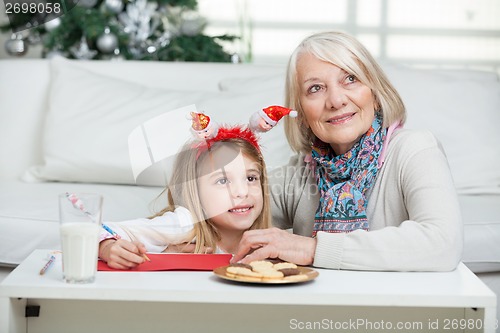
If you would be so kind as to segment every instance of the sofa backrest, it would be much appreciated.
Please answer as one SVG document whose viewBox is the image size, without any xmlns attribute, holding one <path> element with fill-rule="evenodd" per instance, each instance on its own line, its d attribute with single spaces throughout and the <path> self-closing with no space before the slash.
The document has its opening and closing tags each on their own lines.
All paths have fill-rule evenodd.
<svg viewBox="0 0 500 333">
<path fill-rule="evenodd" d="M 13 60 L 0 60 L 0 179 L 15 179 L 20 177 L 29 166 L 43 164 L 43 147 L 44 138 L 43 131 L 51 99 L 58 92 L 50 90 L 54 66 L 51 66 L 51 61 L 46 59 L 17 59 Z M 264 77 L 278 77 L 280 84 L 284 71 L 283 66 L 218 63 L 149 62 L 141 61 L 64 61 L 76 67 L 97 75 L 152 88 L 162 89 L 166 91 L 216 93 L 231 87 L 232 79 L 241 80 Z M 282 92 L 280 87 L 277 102 L 281 102 Z M 53 63 L 61 60 L 52 60 Z"/>
<path fill-rule="evenodd" d="M 389 78 L 401 95 L 407 110 L 407 122 L 405 128 L 429 129 L 442 144 L 447 156 L 455 182 L 459 192 L 481 194 L 486 192 L 500 193 L 500 170 L 497 166 L 500 162 L 500 132 L 498 128 L 500 121 L 500 83 L 498 75 L 492 72 L 469 70 L 447 70 L 411 69 L 400 66 L 386 65 L 384 68 Z"/>
<path fill-rule="evenodd" d="M 128 100 L 126 94 L 137 88 L 157 97 L 163 103 L 156 112 L 165 112 L 175 105 L 171 103 L 174 98 L 180 106 L 195 103 L 199 110 L 214 115 L 217 120 L 231 123 L 245 121 L 250 114 L 265 106 L 283 103 L 285 66 L 273 66 L 246 64 L 118 61 L 22 60 L 0 60 L 0 179 L 17 179 L 32 165 L 42 165 L 48 154 L 47 129 L 55 130 L 54 113 L 60 118 L 67 106 L 73 114 L 88 101 L 92 102 L 97 94 L 105 104 L 112 99 Z M 500 192 L 500 130 L 500 82 L 496 73 L 467 70 L 419 70 L 386 64 L 384 69 L 404 100 L 408 113 L 407 128 L 430 129 L 442 143 L 448 157 L 453 175 L 459 191 L 470 193 Z M 262 135 L 264 154 L 269 167 L 275 167 L 286 163 L 291 154 L 280 122 L 277 129 Z M 155 114 L 150 112 L 151 104 L 143 108 L 136 101 L 129 98 L 128 103 L 134 102 L 136 106 L 114 104 L 112 112 L 128 108 L 122 117 L 144 113 L 143 117 Z M 96 178 L 46 178 L 51 180 L 101 181 L 104 176 Z M 122 156 L 121 168 L 129 168 L 127 156 Z M 92 84 L 104 82 L 105 91 L 97 90 Z M 83 100 L 74 103 L 78 97 Z M 108 113 L 104 108 L 103 116 Z"/>
<path fill-rule="evenodd" d="M 101 75 L 135 83 L 150 87 L 159 88 L 167 90 L 186 91 L 210 91 L 215 92 L 220 91 L 220 82 L 230 78 L 244 78 L 259 77 L 263 75 L 278 75 L 284 72 L 283 66 L 219 63 L 174 62 L 134 61 L 73 61 L 72 64 L 94 73 Z"/>
</svg>

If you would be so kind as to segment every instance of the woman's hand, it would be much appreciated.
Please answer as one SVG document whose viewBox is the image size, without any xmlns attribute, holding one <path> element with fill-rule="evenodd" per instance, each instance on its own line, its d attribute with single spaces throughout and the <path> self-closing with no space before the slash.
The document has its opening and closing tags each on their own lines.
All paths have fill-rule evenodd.
<svg viewBox="0 0 500 333">
<path fill-rule="evenodd" d="M 117 269 L 128 269 L 133 268 L 143 263 L 146 259 L 142 256 L 147 252 L 145 246 L 140 242 L 133 243 L 129 241 L 121 239 L 116 240 L 114 239 L 107 239 L 99 243 L 99 256 L 102 260 L 106 261 L 109 267 Z"/>
<path fill-rule="evenodd" d="M 232 263 L 237 262 L 248 263 L 255 260 L 261 260 L 269 258 L 277 258 L 300 265 L 310 265 L 313 263 L 316 245 L 316 239 L 292 234 L 285 230 L 274 228 L 269 229 L 251 230 L 244 233 L 237 252 L 231 261 Z"/>
</svg>

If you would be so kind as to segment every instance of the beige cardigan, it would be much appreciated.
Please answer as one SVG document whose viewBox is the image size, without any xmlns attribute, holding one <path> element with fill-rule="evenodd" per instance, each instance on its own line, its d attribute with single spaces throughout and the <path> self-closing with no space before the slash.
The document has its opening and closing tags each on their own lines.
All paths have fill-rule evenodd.
<svg viewBox="0 0 500 333">
<path fill-rule="evenodd" d="M 463 228 L 458 200 L 446 157 L 438 141 L 430 132 L 402 129 L 395 132 L 388 146 L 384 163 L 379 172 L 373 188 L 368 195 L 367 215 L 370 225 L 370 231 L 357 230 L 350 233 L 334 234 L 319 232 L 313 266 L 336 269 L 407 271 L 443 271 L 454 270 L 461 258 L 463 243 Z M 293 228 L 293 233 L 307 236 L 311 236 L 315 212 L 319 202 L 319 196 L 313 174 L 304 159 L 304 155 L 298 155 L 291 158 L 289 164 L 270 172 L 269 177 L 272 199 L 273 224 L 280 228 Z"/>
</svg>

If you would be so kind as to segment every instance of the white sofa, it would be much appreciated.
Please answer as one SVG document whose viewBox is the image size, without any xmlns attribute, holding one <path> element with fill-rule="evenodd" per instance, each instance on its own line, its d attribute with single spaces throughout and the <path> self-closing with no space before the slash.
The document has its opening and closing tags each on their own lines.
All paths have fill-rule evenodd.
<svg viewBox="0 0 500 333">
<path fill-rule="evenodd" d="M 50 60 L 0 60 L 0 265 L 17 265 L 35 248 L 59 248 L 56 195 L 63 192 L 98 192 L 104 195 L 104 220 L 115 221 L 148 215 L 152 212 L 150 204 L 161 191 L 164 178 L 152 171 L 136 181 L 132 175 L 127 146 L 127 137 L 135 127 L 156 116 L 182 106 L 193 104 L 219 122 L 246 122 L 251 113 L 268 105 L 282 103 L 284 66 L 196 63 L 74 61 L 55 59 Z M 500 130 L 500 82 L 496 73 L 461 70 L 415 70 L 395 65 L 384 65 L 385 70 L 402 95 L 408 110 L 407 127 L 429 128 L 440 139 L 447 153 L 460 197 L 465 226 L 465 246 L 463 261 L 477 273 L 500 272 Z M 286 163 L 291 154 L 280 126 L 262 136 L 265 157 L 270 168 Z M 188 134 L 184 122 L 180 120 L 163 124 L 160 130 L 170 134 L 166 144 L 176 148 Z"/>
</svg>

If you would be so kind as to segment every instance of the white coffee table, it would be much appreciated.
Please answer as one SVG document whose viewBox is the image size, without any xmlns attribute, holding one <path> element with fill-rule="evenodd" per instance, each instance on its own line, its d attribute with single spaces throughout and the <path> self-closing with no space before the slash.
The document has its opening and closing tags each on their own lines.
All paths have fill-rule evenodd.
<svg viewBox="0 0 500 333">
<path fill-rule="evenodd" d="M 71 285 L 63 283 L 60 261 L 40 277 L 39 272 L 45 261 L 48 250 L 36 250 L 0 284 L 0 332 L 180 332 L 289 332 L 318 330 L 352 332 L 495 332 L 496 295 L 462 264 L 453 272 L 437 273 L 367 272 L 325 270 L 319 269 L 319 276 L 315 281 L 294 285 L 266 285 L 244 284 L 219 279 L 211 272 L 170 271 L 164 272 L 98 272 L 95 283 L 87 285 Z M 39 310 L 39 315 L 25 318 L 26 307 L 30 310 Z"/>
</svg>

